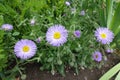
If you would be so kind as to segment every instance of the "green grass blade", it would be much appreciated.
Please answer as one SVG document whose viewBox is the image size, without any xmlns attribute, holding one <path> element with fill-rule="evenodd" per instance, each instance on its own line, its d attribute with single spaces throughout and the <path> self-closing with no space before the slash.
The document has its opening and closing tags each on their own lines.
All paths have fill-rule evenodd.
<svg viewBox="0 0 120 80">
<path fill-rule="evenodd" d="M 120 70 L 116 78 L 114 79 L 116 80 L 120 80 Z"/>
<path fill-rule="evenodd" d="M 113 0 L 106 0 L 107 9 L 106 7 L 107 11 L 106 9 L 107 15 L 107 27 L 111 26 L 110 25 L 111 19 L 112 19 L 113 7 Z"/>
<path fill-rule="evenodd" d="M 108 80 L 117 73 L 120 69 L 120 63 L 119 63 L 116 65 L 111 69 L 102 76 L 99 80 Z"/>
<path fill-rule="evenodd" d="M 106 27 L 107 27 L 107 22 L 106 11 L 106 7 L 105 9 L 104 7 L 100 9 L 99 12 L 100 24 L 101 26 Z M 103 3 L 101 4 L 106 3 L 104 0 L 103 1 L 101 0 L 100 3 Z"/>
</svg>

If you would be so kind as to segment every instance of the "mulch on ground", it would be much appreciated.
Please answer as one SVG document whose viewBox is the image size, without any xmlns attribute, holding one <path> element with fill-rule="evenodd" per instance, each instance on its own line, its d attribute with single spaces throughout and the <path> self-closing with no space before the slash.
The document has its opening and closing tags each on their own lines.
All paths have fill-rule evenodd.
<svg viewBox="0 0 120 80">
<path fill-rule="evenodd" d="M 50 71 L 40 71 L 40 65 L 36 64 L 30 64 L 26 66 L 26 72 L 27 76 L 26 80 L 98 80 L 102 75 L 116 64 L 119 62 L 120 62 L 120 58 L 112 54 L 108 54 L 107 56 L 108 58 L 105 65 L 100 68 L 101 69 L 96 68 L 89 70 L 91 69 L 82 69 L 80 70 L 78 75 L 75 74 L 74 70 L 71 69 L 66 71 L 66 73 L 65 77 L 62 76 L 58 73 L 57 73 L 54 75 L 51 74 Z M 110 79 L 113 80 L 115 79 Z"/>
</svg>

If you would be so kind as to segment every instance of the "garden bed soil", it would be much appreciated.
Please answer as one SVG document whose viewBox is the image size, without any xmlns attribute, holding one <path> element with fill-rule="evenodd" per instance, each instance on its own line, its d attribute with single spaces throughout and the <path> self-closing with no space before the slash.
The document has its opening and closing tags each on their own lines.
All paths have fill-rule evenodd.
<svg viewBox="0 0 120 80">
<path fill-rule="evenodd" d="M 82 69 L 80 70 L 78 75 L 75 74 L 74 70 L 70 69 L 69 71 L 66 71 L 66 73 L 65 77 L 64 77 L 57 73 L 54 75 L 51 74 L 50 71 L 40 71 L 40 66 L 37 64 L 30 64 L 26 66 L 26 72 L 27 76 L 26 80 L 97 80 L 107 71 L 120 61 L 119 57 L 116 56 L 112 54 L 107 55 L 108 58 L 105 65 L 100 68 L 101 69 L 96 68 L 89 70 L 91 69 Z M 110 79 L 113 80 L 115 79 Z"/>
</svg>

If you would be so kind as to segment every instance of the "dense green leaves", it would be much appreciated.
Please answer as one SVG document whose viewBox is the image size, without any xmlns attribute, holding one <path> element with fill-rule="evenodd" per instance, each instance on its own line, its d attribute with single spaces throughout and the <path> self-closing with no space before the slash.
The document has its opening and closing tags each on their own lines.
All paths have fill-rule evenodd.
<svg viewBox="0 0 120 80">
<path fill-rule="evenodd" d="M 3 69 L 7 66 L 6 61 L 7 63 L 7 57 L 9 56 L 7 56 L 3 46 L 4 45 L 3 41 L 4 31 L 1 31 L 0 29 L 0 73 L 2 70 Z"/>
<path fill-rule="evenodd" d="M 115 1 L 111 0 L 107 0 L 106 2 L 107 4 L 107 8 L 108 6 L 107 11 L 108 12 L 107 15 L 108 15 L 107 22 L 107 27 L 113 31 L 115 36 L 114 44 L 115 43 L 113 46 L 116 47 L 114 46 L 120 47 L 119 41 L 120 37 L 119 32 L 120 34 L 120 21 L 119 23 L 120 19 L 119 17 L 120 17 L 119 13 L 120 15 L 120 3 L 116 3 L 115 7 L 114 5 L 113 7 L 113 2 Z"/>
<path fill-rule="evenodd" d="M 119 28 L 120 24 L 120 21 L 119 23 L 120 19 L 119 17 L 120 17 L 119 13 L 120 15 L 120 3 L 118 3 L 118 5 L 116 9 L 115 8 L 115 12 L 113 16 L 110 24 L 109 27 L 115 34 L 116 36 L 120 31 L 120 26 Z"/>
</svg>

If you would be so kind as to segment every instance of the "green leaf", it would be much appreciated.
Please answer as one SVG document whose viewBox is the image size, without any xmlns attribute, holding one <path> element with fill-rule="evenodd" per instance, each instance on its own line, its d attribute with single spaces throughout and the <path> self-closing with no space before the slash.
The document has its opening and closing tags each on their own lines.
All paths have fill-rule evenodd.
<svg viewBox="0 0 120 80">
<path fill-rule="evenodd" d="M 120 26 L 119 28 L 120 24 L 120 3 L 119 3 L 116 10 L 115 9 L 114 17 L 113 15 L 112 20 L 109 26 L 108 27 L 113 31 L 116 36 L 120 30 Z"/>
<path fill-rule="evenodd" d="M 116 80 L 120 80 L 120 70 L 116 78 L 114 79 Z"/>
<path fill-rule="evenodd" d="M 115 37 L 114 39 L 114 43 L 112 43 L 112 47 L 114 48 L 115 47 L 120 48 L 120 31 Z"/>
<path fill-rule="evenodd" d="M 2 30 L 0 30 L 0 43 L 3 41 L 4 31 Z"/>
<path fill-rule="evenodd" d="M 64 67 L 64 65 L 62 65 L 58 67 L 58 69 L 59 73 L 63 76 L 65 76 Z"/>
<path fill-rule="evenodd" d="M 4 59 L 5 55 L 4 54 L 0 54 L 0 59 Z"/>
<path fill-rule="evenodd" d="M 27 76 L 24 74 L 22 74 L 21 79 L 24 80 L 25 80 Z"/>
<path fill-rule="evenodd" d="M 22 36 L 23 39 L 29 39 L 34 40 L 34 36 Z"/>
<path fill-rule="evenodd" d="M 4 22 L 4 20 L 2 15 L 0 15 L 0 27 Z"/>
<path fill-rule="evenodd" d="M 106 0 L 106 4 L 107 6 L 106 10 L 107 14 L 107 27 L 109 27 L 111 22 L 113 10 L 113 0 Z"/>
<path fill-rule="evenodd" d="M 51 58 L 47 58 L 49 59 L 46 61 L 51 62 L 53 61 L 53 57 L 49 57 Z"/>
<path fill-rule="evenodd" d="M 59 58 L 57 61 L 58 65 L 61 65 L 62 63 L 62 62 Z"/>
<path fill-rule="evenodd" d="M 104 27 L 108 27 L 106 26 L 106 22 L 105 11 L 104 9 L 100 9 L 99 12 L 100 17 L 98 18 L 100 18 L 100 22 L 101 24 L 100 25 Z"/>
<path fill-rule="evenodd" d="M 111 69 L 102 76 L 99 80 L 108 80 L 116 74 L 120 69 L 120 63 L 119 63 L 116 65 Z"/>
<path fill-rule="evenodd" d="M 18 32 L 15 32 L 11 35 L 16 36 L 17 36 L 21 33 Z"/>
<path fill-rule="evenodd" d="M 6 12 L 7 10 L 3 4 L 1 2 L 0 4 L 0 12 Z"/>
</svg>

